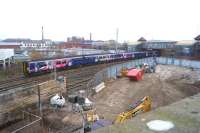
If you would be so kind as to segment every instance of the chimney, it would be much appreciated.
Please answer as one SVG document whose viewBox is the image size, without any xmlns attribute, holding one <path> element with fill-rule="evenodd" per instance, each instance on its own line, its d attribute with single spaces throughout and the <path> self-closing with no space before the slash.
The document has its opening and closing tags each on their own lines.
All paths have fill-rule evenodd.
<svg viewBox="0 0 200 133">
<path fill-rule="evenodd" d="M 42 27 L 42 41 L 44 41 L 44 37 L 43 26 Z"/>
<path fill-rule="evenodd" d="M 92 33 L 90 33 L 90 42 L 92 39 Z"/>
</svg>

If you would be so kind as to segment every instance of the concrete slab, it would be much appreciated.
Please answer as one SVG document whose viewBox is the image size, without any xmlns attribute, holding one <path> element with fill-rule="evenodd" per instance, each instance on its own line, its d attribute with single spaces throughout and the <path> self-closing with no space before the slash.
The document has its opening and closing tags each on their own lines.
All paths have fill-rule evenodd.
<svg viewBox="0 0 200 133">
<path fill-rule="evenodd" d="M 167 131 L 164 132 L 167 133 L 200 133 L 200 92 L 199 94 L 187 98 L 177 102 L 170 105 L 169 106 L 161 107 L 148 113 L 138 115 L 130 120 L 127 120 L 125 123 L 117 125 L 113 125 L 108 127 L 102 128 L 92 132 L 96 133 L 152 133 L 156 132 L 159 133 L 157 131 L 153 131 L 148 128 L 146 124 L 147 123 L 152 120 L 162 120 L 171 121 L 175 126 L 175 127 Z"/>
</svg>

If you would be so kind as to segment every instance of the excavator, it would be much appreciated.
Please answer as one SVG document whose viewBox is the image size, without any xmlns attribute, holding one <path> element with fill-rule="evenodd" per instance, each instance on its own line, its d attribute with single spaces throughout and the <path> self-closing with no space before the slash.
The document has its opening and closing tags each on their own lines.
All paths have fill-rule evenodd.
<svg viewBox="0 0 200 133">
<path fill-rule="evenodd" d="M 144 98 L 138 101 L 133 104 L 132 103 L 126 111 L 119 114 L 114 122 L 110 122 L 110 123 L 117 124 L 123 123 L 125 120 L 130 119 L 136 115 L 136 114 L 144 112 L 147 112 L 151 110 L 151 98 L 149 96 L 145 96 Z M 99 118 L 97 114 L 96 115 L 96 110 L 91 110 L 86 113 L 86 117 L 84 117 L 85 122 L 84 129 L 84 133 L 86 133 L 92 131 L 92 123 L 93 123 L 99 120 Z"/>
<path fill-rule="evenodd" d="M 114 124 L 121 123 L 125 122 L 124 121 L 133 117 L 137 114 L 143 112 L 147 112 L 151 110 L 151 98 L 149 96 L 145 96 L 144 98 L 131 105 L 130 106 L 126 111 L 119 114 L 114 122 Z"/>
</svg>

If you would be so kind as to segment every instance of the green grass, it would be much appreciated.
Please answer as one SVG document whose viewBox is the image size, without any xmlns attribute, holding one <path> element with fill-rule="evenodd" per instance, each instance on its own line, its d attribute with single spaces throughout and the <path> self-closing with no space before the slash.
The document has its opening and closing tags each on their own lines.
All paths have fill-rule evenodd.
<svg viewBox="0 0 200 133">
<path fill-rule="evenodd" d="M 197 120 L 186 115 L 176 114 L 172 112 L 168 112 L 157 110 L 156 113 L 156 115 L 162 119 L 168 120 L 173 122 L 177 125 L 182 126 L 194 128 L 198 128 L 200 125 L 200 124 Z"/>
</svg>

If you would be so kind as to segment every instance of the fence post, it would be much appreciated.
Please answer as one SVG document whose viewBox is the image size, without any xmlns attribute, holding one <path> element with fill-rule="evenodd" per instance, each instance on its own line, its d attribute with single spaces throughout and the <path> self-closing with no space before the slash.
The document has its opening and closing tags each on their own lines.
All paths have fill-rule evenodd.
<svg viewBox="0 0 200 133">
<path fill-rule="evenodd" d="M 41 117 L 42 115 L 42 109 L 41 100 L 40 91 L 40 87 L 38 83 L 37 87 L 38 91 L 38 103 L 40 114 Z"/>
<path fill-rule="evenodd" d="M 117 69 L 117 65 L 116 67 L 116 71 L 115 76 L 117 79 L 117 72 L 118 74 Z"/>
</svg>

